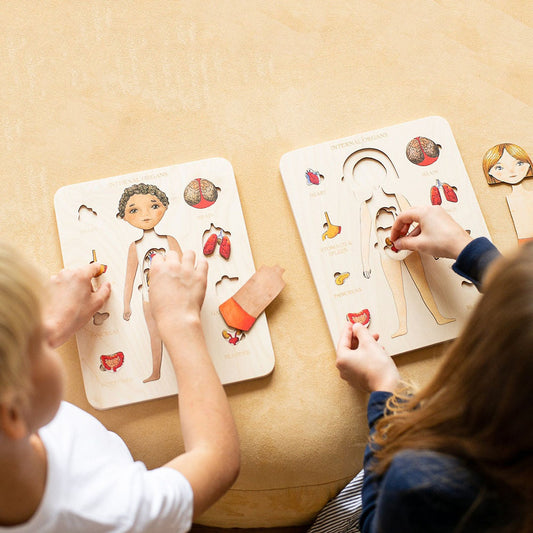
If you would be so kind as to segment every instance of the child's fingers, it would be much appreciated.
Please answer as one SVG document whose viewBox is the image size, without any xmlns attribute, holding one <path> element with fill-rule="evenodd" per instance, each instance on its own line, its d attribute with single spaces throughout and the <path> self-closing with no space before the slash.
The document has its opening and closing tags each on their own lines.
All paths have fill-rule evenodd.
<svg viewBox="0 0 533 533">
<path fill-rule="evenodd" d="M 107 266 L 97 262 L 94 262 L 83 266 L 78 269 L 79 274 L 85 279 L 89 280 L 93 278 L 97 277 L 104 273 L 107 269 Z"/>
<path fill-rule="evenodd" d="M 196 268 L 197 272 L 203 277 L 207 277 L 208 267 L 208 263 L 205 257 L 198 257 Z"/>
<path fill-rule="evenodd" d="M 95 311 L 101 308 L 109 298 L 111 293 L 111 283 L 107 282 L 101 285 L 92 295 L 92 299 Z"/>
<path fill-rule="evenodd" d="M 410 224 L 406 223 L 398 226 L 393 226 L 391 230 L 390 239 L 394 242 L 398 239 L 406 235 L 407 234 L 410 227 Z"/>
<path fill-rule="evenodd" d="M 337 352 L 344 348 L 348 349 L 352 349 L 352 323 L 347 323 L 343 328 L 341 332 L 337 346 Z"/>
<path fill-rule="evenodd" d="M 418 211 L 416 208 L 410 208 L 400 213 L 395 220 L 392 227 L 391 232 L 390 238 L 393 242 L 397 239 L 406 235 L 410 226 L 414 222 L 419 222 L 420 219 Z"/>
<path fill-rule="evenodd" d="M 353 335 L 357 340 L 360 346 L 367 346 L 368 344 L 375 343 L 377 339 L 375 338 L 374 334 L 371 334 L 366 327 L 361 324 L 353 324 Z"/>
<path fill-rule="evenodd" d="M 196 257 L 195 251 L 191 250 L 185 250 L 182 257 L 181 262 L 183 266 L 188 268 L 193 270 Z"/>
<path fill-rule="evenodd" d="M 151 263 L 150 267 L 152 268 L 155 266 L 161 265 L 161 264 L 165 262 L 165 256 L 162 254 L 158 254 L 160 253 L 156 254 L 155 254 L 151 261 Z"/>
</svg>

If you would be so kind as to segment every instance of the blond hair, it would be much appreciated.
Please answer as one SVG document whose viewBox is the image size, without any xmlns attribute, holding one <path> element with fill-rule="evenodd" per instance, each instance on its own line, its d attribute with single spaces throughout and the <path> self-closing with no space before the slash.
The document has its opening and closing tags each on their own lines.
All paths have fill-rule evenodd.
<svg viewBox="0 0 533 533">
<path fill-rule="evenodd" d="M 430 383 L 410 398 L 393 395 L 389 400 L 389 412 L 378 422 L 372 441 L 377 446 L 375 471 L 380 475 L 388 469 L 395 454 L 404 449 L 426 449 L 453 455 L 464 460 L 490 484 L 498 488 L 503 496 L 520 503 L 524 529 L 517 528 L 512 531 L 526 531 L 533 519 L 533 454 L 533 430 L 531 424 L 531 377 L 533 373 L 533 242 L 523 246 L 511 257 L 498 260 L 487 275 L 483 295 L 461 334 L 447 351 L 443 363 Z"/>
<path fill-rule="evenodd" d="M 529 177 L 533 176 L 533 163 L 525 150 L 516 144 L 508 143 L 504 143 L 493 146 L 485 154 L 482 163 L 484 173 L 488 183 L 493 184 L 500 183 L 500 180 L 491 176 L 489 173 L 493 166 L 499 161 L 503 154 L 504 150 L 510 155 L 516 159 L 523 162 L 529 163 L 530 167 L 525 177 Z"/>
<path fill-rule="evenodd" d="M 6 393 L 27 390 L 29 383 L 29 353 L 33 346 L 42 323 L 41 307 L 42 281 L 38 272 L 31 264 L 22 258 L 18 250 L 5 243 L 0 243 L 0 401 Z"/>
</svg>

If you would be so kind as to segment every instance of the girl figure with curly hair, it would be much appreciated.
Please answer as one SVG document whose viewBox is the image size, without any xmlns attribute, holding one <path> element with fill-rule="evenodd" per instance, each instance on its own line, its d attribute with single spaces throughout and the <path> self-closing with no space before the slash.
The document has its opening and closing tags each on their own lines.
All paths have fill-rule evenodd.
<svg viewBox="0 0 533 533">
<path fill-rule="evenodd" d="M 169 250 L 176 251 L 181 260 L 182 252 L 176 239 L 170 235 L 160 235 L 156 233 L 155 226 L 160 222 L 168 207 L 169 203 L 168 196 L 156 186 L 140 183 L 126 188 L 119 201 L 118 216 L 135 227 L 144 230 L 141 238 L 131 243 L 129 247 L 124 292 L 124 320 L 129 320 L 131 315 L 131 301 L 135 277 L 139 267 L 142 282 L 141 287 L 144 317 L 147 325 L 150 338 L 152 357 L 152 374 L 142 381 L 145 383 L 160 379 L 163 344 L 150 310 L 149 299 L 150 267 L 153 257 L 158 254 L 164 254 Z"/>
</svg>

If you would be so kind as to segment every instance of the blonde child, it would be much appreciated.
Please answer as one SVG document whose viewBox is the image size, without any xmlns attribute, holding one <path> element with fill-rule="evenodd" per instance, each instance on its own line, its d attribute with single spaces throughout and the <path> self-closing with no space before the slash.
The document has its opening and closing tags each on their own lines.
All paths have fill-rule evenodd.
<svg viewBox="0 0 533 533">
<path fill-rule="evenodd" d="M 201 258 L 196 266 L 194 252 L 185 252 L 181 261 L 175 251 L 153 259 L 151 282 L 151 310 L 172 361 L 179 386 L 180 423 L 186 451 L 161 467 L 150 471 L 140 462 L 134 462 L 125 444 L 117 435 L 106 430 L 95 418 L 72 405 L 61 401 L 63 378 L 60 361 L 54 349 L 66 340 L 100 308 L 109 296 L 110 286 L 105 283 L 93 292 L 91 281 L 101 268 L 97 263 L 72 271 L 65 270 L 52 279 L 47 294 L 35 269 L 21 258 L 18 251 L 2 244 L 0 248 L 0 473 L 0 532 L 117 531 L 188 531 L 193 519 L 218 499 L 233 483 L 240 469 L 238 438 L 227 400 L 207 352 L 199 316 L 205 292 L 207 263 Z"/>
</svg>

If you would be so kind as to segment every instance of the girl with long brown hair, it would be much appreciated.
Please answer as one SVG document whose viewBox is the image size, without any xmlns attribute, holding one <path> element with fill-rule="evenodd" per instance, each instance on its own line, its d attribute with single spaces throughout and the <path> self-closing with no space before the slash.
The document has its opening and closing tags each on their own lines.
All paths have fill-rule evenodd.
<svg viewBox="0 0 533 533">
<path fill-rule="evenodd" d="M 531 426 L 531 377 L 533 373 L 533 244 L 524 245 L 513 255 L 504 259 L 486 238 L 473 239 L 440 207 L 412 208 L 399 216 L 390 235 L 397 249 L 408 249 L 456 259 L 453 270 L 474 282 L 484 292 L 461 334 L 449 347 L 435 376 L 420 391 L 413 393 L 403 384 L 395 364 L 368 330 L 360 325 L 347 325 L 337 347 L 337 366 L 343 379 L 353 386 L 371 392 L 367 411 L 371 437 L 365 452 L 359 527 L 362 532 L 456 532 L 499 531 L 533 532 L 533 430 Z M 321 528 L 312 531 L 339 531 L 322 517 Z M 418 224 L 409 234 L 413 221 Z"/>
</svg>

